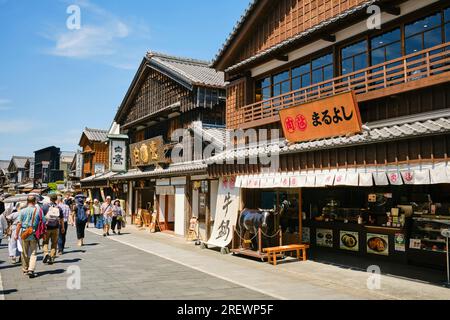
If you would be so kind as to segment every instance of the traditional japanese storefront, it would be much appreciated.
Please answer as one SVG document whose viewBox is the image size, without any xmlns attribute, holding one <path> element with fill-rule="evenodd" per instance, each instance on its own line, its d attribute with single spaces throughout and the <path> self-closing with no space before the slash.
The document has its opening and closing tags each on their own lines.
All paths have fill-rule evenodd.
<svg viewBox="0 0 450 320">
<path fill-rule="evenodd" d="M 193 143 L 198 133 L 223 131 L 225 115 L 225 95 L 223 74 L 210 68 L 208 62 L 159 54 L 150 51 L 144 58 L 128 91 L 115 117 L 115 121 L 120 127 L 120 133 L 128 135 L 128 147 L 129 161 L 128 172 L 116 175 L 112 182 L 117 186 L 128 185 L 129 208 L 138 222 L 150 227 L 150 229 L 173 232 L 178 235 L 187 236 L 193 215 L 199 217 L 202 233 L 206 236 L 211 214 L 208 213 L 210 191 L 206 168 L 203 162 L 203 149 L 206 144 L 201 136 L 196 150 Z"/>
<path fill-rule="evenodd" d="M 425 263 L 436 267 L 443 266 L 445 261 L 445 239 L 439 232 L 450 225 L 449 197 L 450 173 L 448 162 L 450 130 L 450 66 L 447 61 L 449 56 L 450 8 L 442 1 L 411 1 L 364 1 L 348 2 L 337 7 L 327 0 L 322 6 L 313 1 L 295 1 L 288 5 L 286 1 L 254 1 L 214 61 L 214 68 L 224 71 L 229 84 L 227 88 L 227 129 L 279 129 L 278 137 L 273 133 L 258 139 L 259 146 L 237 146 L 211 159 L 208 170 L 211 177 L 236 176 L 236 185 L 242 189 L 241 207 L 271 209 L 284 213 L 277 219 L 287 241 L 309 242 L 313 251 L 335 252 L 402 262 Z M 381 11 L 381 29 L 367 30 L 367 7 L 377 4 Z M 273 167 L 265 162 L 269 155 L 280 164 Z"/>
</svg>

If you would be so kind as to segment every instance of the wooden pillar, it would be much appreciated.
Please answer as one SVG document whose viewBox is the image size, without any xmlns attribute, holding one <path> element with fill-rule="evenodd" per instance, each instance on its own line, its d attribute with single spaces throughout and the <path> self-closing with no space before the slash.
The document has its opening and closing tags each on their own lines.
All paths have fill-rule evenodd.
<svg viewBox="0 0 450 320">
<path fill-rule="evenodd" d="M 184 190 L 185 190 L 185 235 L 189 234 L 188 233 L 190 220 L 192 217 L 192 189 L 191 180 L 189 176 L 186 177 L 186 182 Z"/>
<path fill-rule="evenodd" d="M 298 198 L 299 212 L 299 232 L 298 230 L 299 238 L 299 243 L 301 244 L 303 243 L 302 234 L 303 223 L 302 214 L 302 190 L 300 187 L 298 194 L 299 200 Z"/>
<path fill-rule="evenodd" d="M 211 234 L 211 209 L 210 205 L 211 189 L 211 181 L 209 180 L 207 181 L 208 187 L 208 191 L 206 195 L 205 203 L 206 207 L 205 217 L 206 227 L 206 239 L 204 240 L 208 240 L 210 238 Z"/>
</svg>

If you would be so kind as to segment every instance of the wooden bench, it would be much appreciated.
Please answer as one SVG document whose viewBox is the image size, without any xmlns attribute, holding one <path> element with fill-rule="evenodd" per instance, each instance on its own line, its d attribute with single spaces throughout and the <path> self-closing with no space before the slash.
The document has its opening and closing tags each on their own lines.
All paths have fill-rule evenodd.
<svg viewBox="0 0 450 320">
<path fill-rule="evenodd" d="M 266 248 L 263 249 L 263 253 L 264 252 L 268 254 L 268 262 L 273 264 L 275 267 L 277 264 L 277 255 L 280 254 L 288 252 L 296 252 L 297 254 L 297 258 L 301 261 L 306 261 L 307 259 L 306 250 L 309 249 L 309 245 L 302 244 L 300 245 L 288 245 L 276 247 Z"/>
</svg>

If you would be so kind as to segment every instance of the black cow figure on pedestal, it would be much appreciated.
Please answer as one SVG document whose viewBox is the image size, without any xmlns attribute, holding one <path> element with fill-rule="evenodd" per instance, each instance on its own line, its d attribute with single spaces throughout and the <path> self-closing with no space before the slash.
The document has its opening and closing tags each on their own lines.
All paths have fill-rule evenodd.
<svg viewBox="0 0 450 320">
<path fill-rule="evenodd" d="M 252 249 L 254 250 L 258 248 L 258 231 L 261 227 L 262 232 L 267 235 L 272 235 L 274 232 L 274 217 L 277 213 L 273 210 L 269 210 L 259 209 L 261 210 L 248 209 L 246 208 L 241 212 L 239 220 L 239 233 L 241 242 L 241 246 L 246 232 L 248 231 L 252 239 Z"/>
</svg>

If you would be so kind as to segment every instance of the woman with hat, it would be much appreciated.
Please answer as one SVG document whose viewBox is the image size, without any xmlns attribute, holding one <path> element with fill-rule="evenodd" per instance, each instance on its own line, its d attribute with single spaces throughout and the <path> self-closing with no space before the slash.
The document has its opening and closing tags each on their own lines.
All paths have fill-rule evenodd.
<svg viewBox="0 0 450 320">
<path fill-rule="evenodd" d="M 113 207 L 112 216 L 111 229 L 114 234 L 116 234 L 115 229 L 117 224 L 118 231 L 118 234 L 121 235 L 122 221 L 124 215 L 123 210 L 121 207 L 120 200 L 115 200 L 114 203 Z"/>
</svg>

